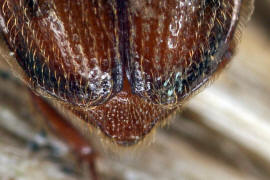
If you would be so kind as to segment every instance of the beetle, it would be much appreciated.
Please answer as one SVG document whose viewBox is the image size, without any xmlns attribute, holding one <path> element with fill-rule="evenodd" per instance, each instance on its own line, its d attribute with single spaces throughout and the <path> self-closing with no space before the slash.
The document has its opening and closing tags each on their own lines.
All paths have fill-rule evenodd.
<svg viewBox="0 0 270 180">
<path fill-rule="evenodd" d="M 102 137 L 112 144 L 125 147 L 134 146 L 142 141 L 159 125 L 164 124 L 185 102 L 196 94 L 222 71 L 233 57 L 243 27 L 248 20 L 252 11 L 253 0 L 170 0 L 166 1 L 152 0 L 75 0 L 0 0 L 0 28 L 8 48 L 12 53 L 7 52 L 6 59 L 11 68 L 22 81 L 34 92 L 33 99 L 47 118 L 48 122 L 64 136 L 77 151 L 85 150 L 86 142 L 79 140 L 92 135 L 89 132 L 82 135 L 75 135 L 76 131 L 85 132 L 86 127 L 99 131 Z M 64 132 L 65 127 L 69 129 L 71 136 Z"/>
</svg>

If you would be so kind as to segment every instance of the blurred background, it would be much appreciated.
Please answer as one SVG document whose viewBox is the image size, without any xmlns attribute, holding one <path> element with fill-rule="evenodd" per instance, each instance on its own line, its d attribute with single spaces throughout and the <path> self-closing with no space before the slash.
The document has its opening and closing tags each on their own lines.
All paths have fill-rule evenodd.
<svg viewBox="0 0 270 180">
<path fill-rule="evenodd" d="M 195 97 L 175 116 L 167 127 L 157 130 L 153 143 L 129 152 L 120 152 L 114 154 L 99 148 L 100 155 L 97 161 L 98 171 L 103 179 L 128 179 L 132 180 L 183 179 L 270 179 L 270 0 L 257 0 L 255 4 L 255 12 L 248 26 L 244 31 L 237 55 L 229 66 L 214 84 Z M 84 172 L 74 156 L 63 143 L 51 134 L 41 133 L 42 124 L 38 122 L 39 116 L 30 103 L 27 89 L 11 75 L 6 66 L 1 59 L 0 84 L 0 180 L 37 180 L 73 180 L 83 178 Z"/>
</svg>

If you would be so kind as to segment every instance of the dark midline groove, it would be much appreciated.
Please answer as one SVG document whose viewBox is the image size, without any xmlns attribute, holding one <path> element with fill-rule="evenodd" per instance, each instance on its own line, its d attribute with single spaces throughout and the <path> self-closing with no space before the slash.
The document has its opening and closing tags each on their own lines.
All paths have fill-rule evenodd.
<svg viewBox="0 0 270 180">
<path fill-rule="evenodd" d="M 119 48 L 120 54 L 123 70 L 123 76 L 125 73 L 125 68 L 130 57 L 129 37 L 130 36 L 129 31 L 130 28 L 128 18 L 128 1 L 118 0 L 116 0 L 117 8 L 118 23 L 119 29 Z"/>
</svg>

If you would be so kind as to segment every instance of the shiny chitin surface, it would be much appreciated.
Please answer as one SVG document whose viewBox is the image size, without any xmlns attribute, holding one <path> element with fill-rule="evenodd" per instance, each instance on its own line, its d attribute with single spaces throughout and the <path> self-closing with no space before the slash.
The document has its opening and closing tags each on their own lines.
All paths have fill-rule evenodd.
<svg viewBox="0 0 270 180">
<path fill-rule="evenodd" d="M 241 8 L 248 0 L 169 0 L 165 1 L 155 0 L 38 0 L 0 0 L 0 26 L 9 47 L 18 62 L 9 62 L 31 88 L 44 95 L 52 97 L 63 103 L 66 108 L 82 120 L 101 130 L 105 135 L 118 144 L 125 145 L 135 144 L 151 131 L 156 124 L 160 123 L 197 90 L 206 83 L 229 62 L 234 52 L 235 44 L 234 35 L 239 22 Z"/>
</svg>

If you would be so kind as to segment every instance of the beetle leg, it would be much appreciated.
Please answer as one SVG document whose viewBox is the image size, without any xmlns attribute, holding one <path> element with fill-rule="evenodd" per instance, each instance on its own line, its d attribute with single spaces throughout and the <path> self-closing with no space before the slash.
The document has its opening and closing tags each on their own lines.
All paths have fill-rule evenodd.
<svg viewBox="0 0 270 180">
<path fill-rule="evenodd" d="M 97 180 L 98 178 L 97 172 L 95 166 L 95 160 L 97 156 L 96 152 L 93 150 L 88 140 L 87 140 L 66 120 L 49 104 L 41 97 L 36 95 L 31 92 L 33 101 L 42 114 L 46 119 L 50 128 L 51 129 L 61 138 L 78 154 L 79 160 L 86 162 L 88 166 L 93 180 Z"/>
</svg>

